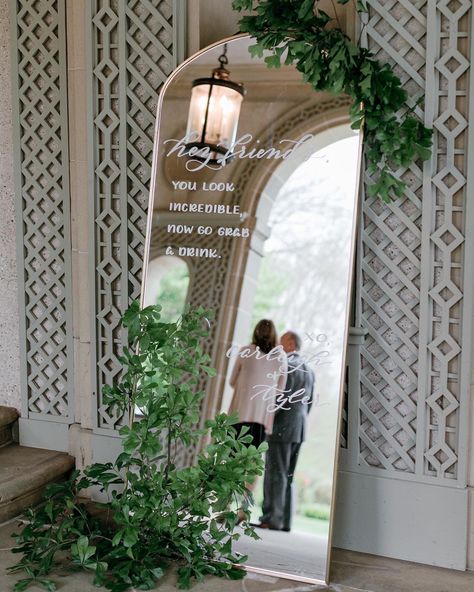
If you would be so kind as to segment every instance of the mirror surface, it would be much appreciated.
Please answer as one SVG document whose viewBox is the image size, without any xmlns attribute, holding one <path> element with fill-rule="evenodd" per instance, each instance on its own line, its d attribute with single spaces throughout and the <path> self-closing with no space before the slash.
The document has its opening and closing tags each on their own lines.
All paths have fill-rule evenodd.
<svg viewBox="0 0 474 592">
<path fill-rule="evenodd" d="M 259 542 L 242 535 L 234 549 L 249 556 L 248 565 L 253 569 L 307 581 L 326 581 L 328 570 L 338 426 L 345 375 L 345 358 L 361 139 L 349 126 L 349 98 L 316 93 L 293 67 L 268 69 L 263 59 L 252 59 L 247 51 L 253 40 L 241 35 L 203 51 L 180 67 L 165 85 L 160 100 L 155 145 L 144 276 L 143 305 L 162 304 L 164 320 L 175 321 L 187 305 L 215 311 L 204 347 L 218 373 L 212 380 L 203 376 L 200 386 L 206 393 L 201 422 L 222 411 L 237 411 L 241 422 L 249 426 L 255 443 L 268 439 L 265 474 L 255 483 L 252 522 L 267 527 L 258 529 Z M 201 79 L 208 79 L 220 60 L 230 74 L 217 72 L 218 83 L 205 86 Z M 197 450 L 180 450 L 176 464 L 191 465 Z"/>
</svg>

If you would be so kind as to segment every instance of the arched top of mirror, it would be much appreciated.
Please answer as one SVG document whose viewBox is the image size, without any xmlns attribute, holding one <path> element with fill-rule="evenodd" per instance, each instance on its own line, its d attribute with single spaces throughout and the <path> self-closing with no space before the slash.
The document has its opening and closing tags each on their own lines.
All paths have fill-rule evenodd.
<svg viewBox="0 0 474 592">
<path fill-rule="evenodd" d="M 213 45 L 183 63 L 168 80 L 161 93 L 158 111 L 157 130 L 152 177 L 151 208 L 156 212 L 167 208 L 169 201 L 178 197 L 173 182 L 204 182 L 211 180 L 216 183 L 239 179 L 239 184 L 233 192 L 224 192 L 219 197 L 215 191 L 209 195 L 193 192 L 188 192 L 184 189 L 179 192 L 179 199 L 232 203 L 237 200 L 250 213 L 253 209 L 251 195 L 259 192 L 268 181 L 272 173 L 285 159 L 273 158 L 235 158 L 221 167 L 198 166 L 189 171 L 189 157 L 179 156 L 177 152 L 170 154 L 170 144 L 167 140 L 184 138 L 193 82 L 197 78 L 208 77 L 216 66 L 225 44 L 227 48 L 228 68 L 232 81 L 243 83 L 246 91 L 241 107 L 237 139 L 251 134 L 252 138 L 245 146 L 248 155 L 252 148 L 264 147 L 287 148 L 302 138 L 325 131 L 331 134 L 336 128 L 349 123 L 348 110 L 352 100 L 344 95 L 333 96 L 328 93 L 316 93 L 310 84 L 303 83 L 301 74 L 292 66 L 269 69 L 263 58 L 252 58 L 248 48 L 255 42 L 247 35 L 239 35 Z M 333 141 L 338 140 L 340 135 L 335 133 Z"/>
</svg>

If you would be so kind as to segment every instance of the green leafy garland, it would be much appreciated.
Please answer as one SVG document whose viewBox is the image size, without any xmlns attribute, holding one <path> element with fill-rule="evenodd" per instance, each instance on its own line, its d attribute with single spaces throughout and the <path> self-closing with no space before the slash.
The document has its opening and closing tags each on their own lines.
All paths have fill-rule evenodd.
<svg viewBox="0 0 474 592">
<path fill-rule="evenodd" d="M 375 182 L 367 187 L 368 196 L 379 197 L 386 202 L 403 195 L 406 185 L 394 174 L 397 168 L 408 167 L 417 157 L 427 161 L 431 155 L 431 140 L 432 134 L 414 114 L 414 109 L 407 106 L 408 95 L 389 65 L 378 62 L 369 50 L 356 46 L 341 29 L 327 26 L 335 20 L 318 7 L 318 0 L 233 0 L 233 9 L 237 11 L 253 11 L 252 15 L 243 17 L 240 21 L 240 29 L 255 38 L 256 44 L 250 47 L 251 55 L 262 58 L 266 49 L 273 53 L 265 58 L 268 67 L 279 68 L 283 59 L 286 65 L 293 64 L 303 75 L 303 80 L 311 84 L 316 91 L 343 92 L 354 98 L 350 113 L 354 130 L 363 127 L 365 150 L 369 173 L 377 175 Z M 356 6 L 357 12 L 367 12 L 366 2 L 358 0 Z M 346 5 L 350 0 L 334 0 L 341 5 Z"/>
</svg>

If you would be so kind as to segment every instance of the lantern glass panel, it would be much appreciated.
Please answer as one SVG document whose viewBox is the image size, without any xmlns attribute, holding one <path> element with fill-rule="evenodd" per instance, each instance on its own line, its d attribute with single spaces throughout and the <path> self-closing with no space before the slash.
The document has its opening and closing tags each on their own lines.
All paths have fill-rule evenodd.
<svg viewBox="0 0 474 592">
<path fill-rule="evenodd" d="M 243 97 L 239 92 L 226 86 L 205 83 L 194 86 L 192 93 L 188 119 L 187 135 L 188 141 L 201 142 L 212 145 L 218 145 L 228 149 L 236 139 L 237 130 L 241 106 Z M 206 110 L 207 112 L 207 125 L 206 122 Z"/>
</svg>

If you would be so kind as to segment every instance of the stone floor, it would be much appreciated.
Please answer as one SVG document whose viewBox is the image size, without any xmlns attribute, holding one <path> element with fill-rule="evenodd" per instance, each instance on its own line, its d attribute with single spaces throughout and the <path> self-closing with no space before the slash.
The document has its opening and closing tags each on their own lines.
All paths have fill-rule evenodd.
<svg viewBox="0 0 474 592">
<path fill-rule="evenodd" d="M 426 566 L 335 549 L 332 558 L 331 587 L 325 587 L 309 585 L 250 573 L 244 581 L 234 582 L 209 577 L 205 582 L 192 587 L 193 592 L 311 592 L 324 589 L 328 592 L 472 592 L 474 588 L 474 572 L 466 573 Z M 7 592 L 19 576 L 6 575 L 6 568 L 14 563 L 17 557 L 10 552 L 12 544 L 11 534 L 16 528 L 16 524 L 12 522 L 0 527 L 0 592 Z M 97 592 L 98 588 L 93 587 L 90 575 L 81 572 L 73 574 L 61 573 L 54 577 L 58 585 L 58 592 Z M 159 592 L 176 592 L 175 575 L 171 573 L 155 588 Z M 28 592 L 40 592 L 38 587 L 30 587 Z"/>
<path fill-rule="evenodd" d="M 249 562 L 253 567 L 266 570 L 270 564 L 274 566 L 274 570 L 289 575 L 306 577 L 321 581 L 325 580 L 327 547 L 327 537 L 294 531 L 288 532 L 258 529 L 259 541 L 244 535 L 234 544 L 234 551 L 250 558 Z"/>
</svg>

